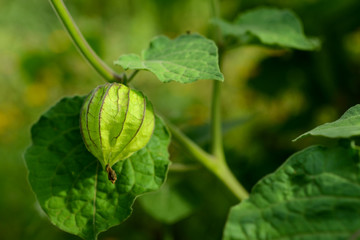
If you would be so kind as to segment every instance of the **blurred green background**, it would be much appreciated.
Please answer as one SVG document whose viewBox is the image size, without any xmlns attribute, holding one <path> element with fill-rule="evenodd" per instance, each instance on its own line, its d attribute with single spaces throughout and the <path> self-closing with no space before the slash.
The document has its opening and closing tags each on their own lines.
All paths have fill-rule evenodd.
<svg viewBox="0 0 360 240">
<path fill-rule="evenodd" d="M 360 102 L 360 2 L 356 0 L 289 0 L 222 0 L 221 5 L 221 15 L 231 21 L 240 12 L 262 5 L 293 9 L 303 21 L 306 35 L 319 37 L 322 42 L 322 50 L 315 52 L 285 51 L 253 46 L 238 47 L 226 53 L 222 70 L 225 76 L 222 98 L 226 155 L 230 166 L 238 178 L 249 190 L 263 176 L 273 171 L 291 154 L 313 143 L 311 138 L 294 143 L 290 140 L 317 125 L 338 118 L 346 109 Z M 50 223 L 40 209 L 27 181 L 27 173 L 22 154 L 30 142 L 30 128 L 43 112 L 64 96 L 86 94 L 97 85 L 105 83 L 94 70 L 86 63 L 76 50 L 47 1 L 23 0 L 0 0 L 0 213 L 0 240 L 33 239 L 79 239 L 59 230 Z M 184 172 L 170 171 L 167 183 L 159 193 L 144 196 L 134 204 L 134 214 L 124 223 L 100 235 L 100 239 L 220 239 L 229 208 L 237 201 L 218 180 L 191 160 L 174 144 L 170 149 L 173 161 L 195 165 L 194 169 Z M 80 0 L 66 3 L 88 42 L 109 65 L 123 53 L 140 53 L 154 36 L 164 34 L 172 38 L 189 31 L 208 35 L 210 31 L 209 20 L 211 16 L 210 0 L 123 0 L 91 1 Z M 151 73 L 141 72 L 133 83 L 134 87 L 140 89 L 150 98 L 158 112 L 176 124 L 201 145 L 207 149 L 209 143 L 208 124 L 210 105 L 211 82 L 203 80 L 185 86 L 177 83 L 161 84 Z M 157 206 L 161 202 L 163 207 Z"/>
</svg>

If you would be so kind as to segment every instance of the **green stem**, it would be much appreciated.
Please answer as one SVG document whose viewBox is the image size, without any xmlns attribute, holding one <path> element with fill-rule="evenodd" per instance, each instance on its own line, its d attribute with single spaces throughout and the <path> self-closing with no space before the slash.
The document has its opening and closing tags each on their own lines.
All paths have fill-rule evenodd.
<svg viewBox="0 0 360 240">
<path fill-rule="evenodd" d="M 213 91 L 212 95 L 211 114 L 211 144 L 212 154 L 218 159 L 221 161 L 225 162 L 225 157 L 223 147 L 222 135 L 221 114 L 221 104 L 220 100 L 222 83 L 218 81 L 213 81 Z"/>
<path fill-rule="evenodd" d="M 220 179 L 227 187 L 240 201 L 246 199 L 249 195 L 245 188 L 240 184 L 232 173 L 227 166 L 225 161 L 220 161 L 215 157 L 211 155 L 206 152 L 190 139 L 185 135 L 175 126 L 169 123 L 166 123 L 170 130 L 174 139 L 196 160 L 203 164 L 206 168 Z"/>
<path fill-rule="evenodd" d="M 136 76 L 139 71 L 140 70 L 134 70 L 130 76 L 128 77 L 126 82 L 128 83 Z"/>
<path fill-rule="evenodd" d="M 213 87 L 211 109 L 211 148 L 212 154 L 218 158 L 221 161 L 225 162 L 225 157 L 223 147 L 222 135 L 221 112 L 221 93 L 222 83 L 218 81 L 213 81 Z M 215 32 L 214 38 L 215 38 L 218 47 L 219 61 L 219 66 L 221 67 L 223 55 L 222 40 L 222 36 L 219 28 L 214 28 Z M 220 15 L 219 10 L 219 4 L 218 0 L 211 0 L 212 15 L 216 18 L 219 18 Z"/>
<path fill-rule="evenodd" d="M 167 122 L 167 125 L 172 134 L 172 135 L 183 148 L 193 157 L 209 169 L 213 169 L 216 165 L 214 157 L 206 152 L 190 139 L 180 130 L 169 122 Z"/>
<path fill-rule="evenodd" d="M 212 13 L 211 13 L 213 17 L 218 18 L 220 15 L 219 11 L 220 7 L 219 9 L 219 4 L 218 0 L 210 0 L 211 2 L 211 9 Z"/>
<path fill-rule="evenodd" d="M 89 45 L 81 33 L 76 24 L 72 18 L 63 1 L 64 0 L 49 0 L 54 10 L 57 14 L 60 20 L 63 24 L 78 49 L 85 58 L 95 69 L 106 81 L 111 82 L 123 82 L 124 75 L 119 75 L 106 65 L 97 55 Z"/>
<path fill-rule="evenodd" d="M 221 93 L 222 83 L 218 81 L 214 81 L 213 84 L 212 100 L 211 107 L 211 146 L 212 154 L 216 157 L 217 163 L 218 168 L 212 170 L 232 192 L 241 200 L 248 198 L 249 194 L 246 190 L 236 178 L 230 170 L 226 162 L 223 145 L 222 135 L 221 112 Z M 215 28 L 215 34 L 214 38 L 216 41 L 219 50 L 219 64 L 221 68 L 222 63 L 224 50 L 222 34 L 219 28 Z M 219 0 L 211 0 L 212 13 L 215 18 L 220 18 L 219 7 Z"/>
<path fill-rule="evenodd" d="M 219 164 L 217 164 L 217 168 L 211 170 L 214 172 L 214 173 L 228 188 L 240 201 L 247 199 L 249 197 L 249 193 L 247 191 L 242 185 L 236 178 L 231 171 L 225 161 L 223 162 L 219 162 Z"/>
</svg>

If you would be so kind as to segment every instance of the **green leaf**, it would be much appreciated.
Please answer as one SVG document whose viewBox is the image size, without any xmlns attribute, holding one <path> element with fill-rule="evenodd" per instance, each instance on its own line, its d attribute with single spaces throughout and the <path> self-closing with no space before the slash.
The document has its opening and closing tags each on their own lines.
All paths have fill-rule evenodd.
<svg viewBox="0 0 360 240">
<path fill-rule="evenodd" d="M 218 64 L 218 51 L 214 42 L 198 34 L 186 34 L 172 40 L 164 36 L 157 37 L 151 41 L 149 48 L 142 52 L 142 56 L 131 54 L 121 56 L 114 64 L 119 65 L 125 69 L 141 69 L 150 71 L 156 75 L 162 82 L 176 81 L 182 83 L 188 83 L 203 79 L 207 79 L 223 81 L 224 79 Z"/>
<path fill-rule="evenodd" d="M 336 147 L 330 148 L 315 146 L 306 149 L 291 156 L 278 170 L 259 181 L 254 187 L 249 198 L 231 209 L 229 217 L 225 227 L 224 240 L 257 239 L 276 239 L 291 240 L 320 239 L 324 240 L 349 239 L 359 230 L 360 222 L 360 170 L 359 153 L 349 148 Z"/>
<path fill-rule="evenodd" d="M 213 20 L 214 24 L 218 25 L 221 29 L 224 35 L 233 36 L 242 41 L 251 39 L 251 37 L 255 37 L 263 44 L 273 46 L 278 46 L 287 48 L 291 48 L 303 50 L 314 50 L 320 47 L 320 43 L 317 39 L 307 38 L 304 34 L 302 25 L 299 19 L 292 11 L 273 8 L 267 8 L 263 7 L 248 11 L 238 16 L 234 23 L 229 23 L 220 19 Z"/>
<path fill-rule="evenodd" d="M 32 127 L 32 139 L 33 143 L 26 152 L 25 157 L 29 173 L 29 180 L 32 188 L 35 193 L 40 204 L 52 223 L 64 231 L 77 235 L 85 239 L 96 239 L 98 234 L 115 225 L 119 224 L 131 215 L 132 210 L 131 206 L 138 195 L 159 189 L 166 177 L 169 162 L 167 149 L 170 139 L 169 133 L 160 118 L 156 118 L 156 125 L 154 133 L 148 145 L 134 154 L 129 158 L 114 165 L 114 169 L 119 177 L 114 185 L 108 180 L 107 173 L 103 171 L 100 162 L 87 151 L 80 134 L 79 121 L 80 110 L 85 97 L 75 97 L 63 99 L 41 117 L 39 121 Z"/>
<path fill-rule="evenodd" d="M 301 138 L 310 135 L 317 136 L 321 136 L 329 138 L 349 138 L 357 136 L 360 136 L 360 104 L 354 106 L 349 109 L 337 120 L 333 122 L 323 124 L 301 135 L 292 141 L 296 141 Z"/>
</svg>

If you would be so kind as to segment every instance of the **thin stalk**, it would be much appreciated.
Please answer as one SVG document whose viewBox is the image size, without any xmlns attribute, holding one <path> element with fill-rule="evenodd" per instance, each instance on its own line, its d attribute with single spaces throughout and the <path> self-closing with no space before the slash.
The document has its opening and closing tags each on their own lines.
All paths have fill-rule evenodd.
<svg viewBox="0 0 360 240">
<path fill-rule="evenodd" d="M 240 201 L 247 199 L 249 197 L 249 193 L 247 191 L 242 185 L 236 178 L 231 171 L 225 162 L 222 162 L 225 164 L 218 164 L 216 169 L 213 169 L 214 173 L 228 188 Z"/>
<path fill-rule="evenodd" d="M 213 155 L 217 157 L 220 161 L 225 162 L 225 157 L 223 147 L 222 135 L 221 112 L 221 93 L 222 83 L 214 80 L 213 83 L 213 87 L 211 107 L 211 150 Z M 219 49 L 219 64 L 221 68 L 223 55 L 222 36 L 219 28 L 214 27 L 214 37 Z M 219 11 L 219 5 L 218 0 L 211 0 L 212 16 L 218 19 L 220 14 Z"/>
<path fill-rule="evenodd" d="M 127 78 L 126 82 L 128 83 L 136 76 L 139 71 L 140 70 L 134 70 L 131 75 Z"/>
<path fill-rule="evenodd" d="M 212 170 L 224 184 L 241 200 L 248 198 L 249 194 L 245 188 L 242 185 L 236 178 L 230 170 L 226 162 L 223 145 L 222 133 L 221 114 L 221 93 L 222 83 L 218 81 L 213 81 L 213 87 L 211 109 L 211 149 L 212 153 L 216 158 L 217 168 Z M 219 64 L 221 68 L 223 57 L 224 49 L 224 45 L 222 36 L 221 32 L 219 28 L 214 28 L 214 32 L 215 34 L 214 38 L 217 44 L 219 51 Z M 219 8 L 219 0 L 211 0 L 211 4 L 213 17 L 218 18 L 220 17 Z"/>
<path fill-rule="evenodd" d="M 69 34 L 74 43 L 78 49 L 85 58 L 104 79 L 109 82 L 123 82 L 124 75 L 119 75 L 106 65 L 98 56 L 89 45 L 78 28 L 76 24 L 72 18 L 63 1 L 64 0 L 50 0 L 51 5 L 62 23 Z"/>
<path fill-rule="evenodd" d="M 221 113 L 221 104 L 220 100 L 222 83 L 218 81 L 213 81 L 213 91 L 212 95 L 211 112 L 211 137 L 212 135 L 211 142 L 212 140 L 211 145 L 212 154 L 218 159 L 221 161 L 225 161 L 225 157 L 223 147 L 222 134 Z"/>
<path fill-rule="evenodd" d="M 211 13 L 213 17 L 218 18 L 220 15 L 219 11 L 220 7 L 219 9 L 219 4 L 218 0 L 211 0 L 211 9 L 212 13 Z"/>
<path fill-rule="evenodd" d="M 173 137 L 179 144 L 183 148 L 196 160 L 203 164 L 206 168 L 220 179 L 224 184 L 240 201 L 248 198 L 248 193 L 244 187 L 240 184 L 232 173 L 227 166 L 225 161 L 218 161 L 216 157 L 211 155 L 206 152 L 184 134 L 176 127 L 168 122 L 167 125 L 172 134 Z"/>
<path fill-rule="evenodd" d="M 172 134 L 172 135 L 181 146 L 182 147 L 193 157 L 205 166 L 205 167 L 209 169 L 213 169 L 216 165 L 214 157 L 206 152 L 195 143 L 189 138 L 179 129 L 170 123 L 167 122 L 167 125 Z"/>
</svg>

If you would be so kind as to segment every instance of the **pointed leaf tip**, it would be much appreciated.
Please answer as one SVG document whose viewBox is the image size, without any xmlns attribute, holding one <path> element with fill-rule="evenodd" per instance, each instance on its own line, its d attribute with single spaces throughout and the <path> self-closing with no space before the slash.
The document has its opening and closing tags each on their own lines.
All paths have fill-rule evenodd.
<svg viewBox="0 0 360 240">
<path fill-rule="evenodd" d="M 301 135 L 292 141 L 296 141 L 306 136 L 312 135 L 313 136 L 320 136 L 330 138 L 349 138 L 353 137 L 360 136 L 360 104 L 357 104 L 349 109 L 337 120 L 333 122 L 323 124 Z"/>
</svg>

